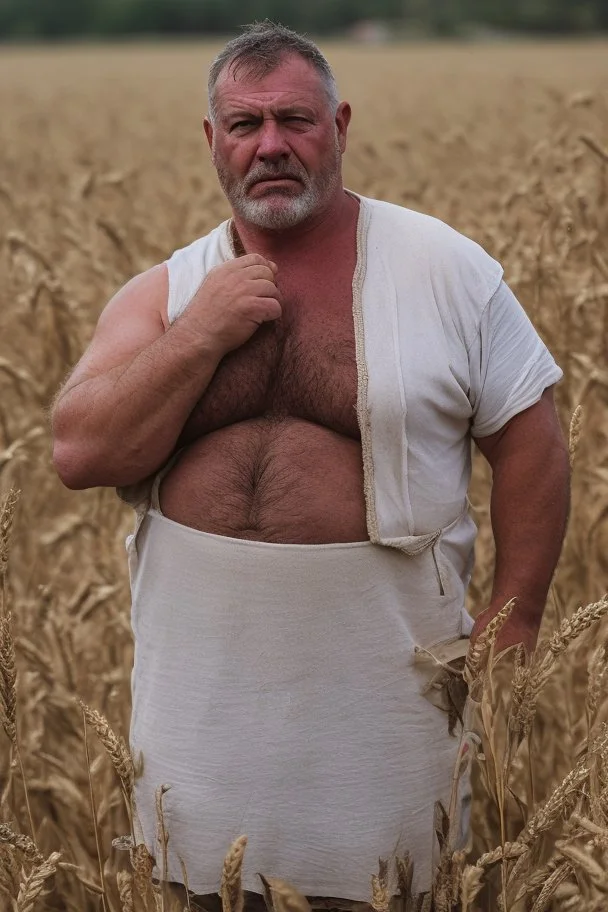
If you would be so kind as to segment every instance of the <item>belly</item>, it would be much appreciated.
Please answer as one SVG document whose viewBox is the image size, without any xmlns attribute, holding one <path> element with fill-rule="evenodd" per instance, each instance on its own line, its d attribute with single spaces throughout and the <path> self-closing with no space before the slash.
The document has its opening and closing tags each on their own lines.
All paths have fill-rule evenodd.
<svg viewBox="0 0 608 912">
<path fill-rule="evenodd" d="M 177 522 L 205 532 L 237 538 L 285 544 L 320 544 L 369 540 L 366 524 L 361 442 L 311 422 L 292 418 L 264 418 L 240 422 L 206 435 L 184 449 L 160 485 L 160 506 L 164 515 Z"/>
</svg>

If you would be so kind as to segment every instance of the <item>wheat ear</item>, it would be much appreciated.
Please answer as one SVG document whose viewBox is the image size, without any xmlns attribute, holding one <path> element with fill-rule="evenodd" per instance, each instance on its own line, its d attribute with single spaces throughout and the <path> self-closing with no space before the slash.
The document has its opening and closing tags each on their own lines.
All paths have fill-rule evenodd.
<svg viewBox="0 0 608 912">
<path fill-rule="evenodd" d="M 96 710 L 92 709 L 81 700 L 78 700 L 87 722 L 96 732 L 108 755 L 119 777 L 129 812 L 131 810 L 133 797 L 134 773 L 134 766 L 131 754 L 122 736 L 116 735 L 105 717 Z"/>
<path fill-rule="evenodd" d="M 379 869 L 377 874 L 372 875 L 371 880 L 371 906 L 374 912 L 389 912 L 390 905 L 389 901 L 388 884 L 388 863 L 386 859 L 379 858 L 378 865 Z"/>
<path fill-rule="evenodd" d="M 247 843 L 247 835 L 241 835 L 231 845 L 225 857 L 223 865 L 220 892 L 223 912 L 243 912 L 244 904 L 244 894 L 241 881 L 242 867 L 245 850 Z"/>
<path fill-rule="evenodd" d="M 606 647 L 602 643 L 593 653 L 588 665 L 588 683 L 586 699 L 586 708 L 588 727 L 590 731 L 592 730 L 600 702 L 600 699 L 605 689 L 606 675 L 608 671 L 608 665 L 606 661 Z"/>
<path fill-rule="evenodd" d="M 7 600 L 6 583 L 6 579 L 10 546 L 10 540 L 15 511 L 16 506 L 21 492 L 11 488 L 0 509 L 0 594 L 2 601 L 0 606 L 3 613 L 6 609 Z"/>
<path fill-rule="evenodd" d="M 122 912 L 134 912 L 133 881 L 133 873 L 126 871 L 119 871 L 116 876 L 118 889 Z"/>
<path fill-rule="evenodd" d="M 268 878 L 259 872 L 257 876 L 262 881 L 264 901 L 269 912 L 311 912 L 311 907 L 306 897 L 293 887 L 289 882 L 276 878 Z"/>
<path fill-rule="evenodd" d="M 540 835 L 550 829 L 560 816 L 572 808 L 577 799 L 579 787 L 590 774 L 590 757 L 605 748 L 608 743 L 608 725 L 603 725 L 602 733 L 589 748 L 589 752 L 582 756 L 573 768 L 556 788 L 545 802 L 528 821 L 524 829 L 516 841 L 525 845 L 530 846 Z"/>
<path fill-rule="evenodd" d="M 7 736 L 11 742 L 19 767 L 23 785 L 25 800 L 31 832 L 34 839 L 36 835 L 33 820 L 26 776 L 17 736 L 17 704 L 16 681 L 16 661 L 14 641 L 12 633 L 12 617 L 9 612 L 6 616 L 0 616 L 0 711 L 2 725 Z"/>
<path fill-rule="evenodd" d="M 17 745 L 16 714 L 17 701 L 16 696 L 16 662 L 14 642 L 11 626 L 11 613 L 4 617 L 0 616 L 0 710 L 2 714 L 2 725 L 5 733 L 15 748 Z"/>
<path fill-rule="evenodd" d="M 567 862 L 558 866 L 546 880 L 541 890 L 532 907 L 531 912 L 547 912 L 551 900 L 556 890 L 573 872 L 573 867 Z"/>
<path fill-rule="evenodd" d="M 36 845 L 31 838 L 23 834 L 18 834 L 13 831 L 8 824 L 0 823 L 0 842 L 10 845 L 19 850 L 27 860 L 39 865 L 43 863 L 44 859 L 38 850 Z"/>
<path fill-rule="evenodd" d="M 531 664 L 523 698 L 514 717 L 514 728 L 523 735 L 529 732 L 535 715 L 538 696 L 554 670 L 558 659 L 565 651 L 572 641 L 605 616 L 608 611 L 608 596 L 604 596 L 599 601 L 577 609 L 571 618 L 565 618 L 551 637 L 543 654 Z"/>
<path fill-rule="evenodd" d="M 474 909 L 473 904 L 483 885 L 484 869 L 473 865 L 466 865 L 462 873 L 460 888 L 460 899 L 462 912 L 473 912 Z"/>
<path fill-rule="evenodd" d="M 130 849 L 130 860 L 133 871 L 135 887 L 139 895 L 144 902 L 148 903 L 152 895 L 152 875 L 154 867 L 154 860 L 144 843 L 139 843 Z"/>
<path fill-rule="evenodd" d="M 16 902 L 16 912 L 32 912 L 37 899 L 39 898 L 42 892 L 46 881 L 56 872 L 61 853 L 55 852 L 40 864 L 34 866 L 31 871 L 21 882 Z"/>
<path fill-rule="evenodd" d="M 492 619 L 478 636 L 476 641 L 467 654 L 465 666 L 467 681 L 470 685 L 478 679 L 487 663 L 487 659 L 495 643 L 499 631 L 510 615 L 515 605 L 515 599 L 511 599 Z"/>
<path fill-rule="evenodd" d="M 573 468 L 581 435 L 583 414 L 583 407 L 579 404 L 574 411 L 570 422 L 569 431 L 569 438 L 568 443 L 570 467 Z"/>
</svg>

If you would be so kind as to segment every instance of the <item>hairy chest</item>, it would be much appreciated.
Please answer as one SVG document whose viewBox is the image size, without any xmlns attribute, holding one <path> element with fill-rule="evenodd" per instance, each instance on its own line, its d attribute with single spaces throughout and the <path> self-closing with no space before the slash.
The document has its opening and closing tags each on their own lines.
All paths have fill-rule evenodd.
<svg viewBox="0 0 608 912">
<path fill-rule="evenodd" d="M 322 425 L 354 439 L 360 438 L 356 412 L 357 388 L 357 371 L 351 283 L 328 283 L 327 289 L 301 295 L 292 289 L 286 293 L 282 319 L 263 325 L 245 345 L 225 357 L 220 364 L 211 383 L 193 411 L 182 435 L 182 443 L 188 443 L 203 435 L 235 423 L 261 417 L 295 417 Z"/>
</svg>

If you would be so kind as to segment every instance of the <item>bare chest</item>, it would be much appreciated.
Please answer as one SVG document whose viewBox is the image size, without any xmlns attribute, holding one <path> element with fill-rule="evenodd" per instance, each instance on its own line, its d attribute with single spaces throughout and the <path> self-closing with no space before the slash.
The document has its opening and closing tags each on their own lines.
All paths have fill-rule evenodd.
<svg viewBox="0 0 608 912">
<path fill-rule="evenodd" d="M 220 364 L 212 381 L 191 415 L 182 435 L 182 443 L 187 444 L 203 435 L 235 423 L 261 417 L 278 418 L 292 417 L 310 421 L 355 439 L 359 438 L 356 410 L 357 374 L 352 306 L 352 284 L 354 262 L 324 281 L 309 282 L 305 288 L 295 277 L 279 283 L 284 300 L 283 315 L 280 320 L 262 326 L 244 346 L 226 356 Z"/>
</svg>

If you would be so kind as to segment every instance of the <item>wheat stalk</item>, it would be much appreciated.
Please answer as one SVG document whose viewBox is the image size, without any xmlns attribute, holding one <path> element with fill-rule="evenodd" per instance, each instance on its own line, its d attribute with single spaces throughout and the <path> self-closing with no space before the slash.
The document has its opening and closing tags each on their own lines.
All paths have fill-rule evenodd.
<svg viewBox="0 0 608 912">
<path fill-rule="evenodd" d="M 82 706 L 83 729 L 86 766 L 88 776 L 89 794 L 92 822 L 97 854 L 98 867 L 101 887 L 101 894 L 102 904 L 104 912 L 108 912 L 106 898 L 106 892 L 104 872 L 101 852 L 98 821 L 97 818 L 97 810 L 92 780 L 90 756 L 89 751 L 87 735 L 87 725 L 86 712 L 84 706 Z"/>
<path fill-rule="evenodd" d="M 155 801 L 157 826 L 156 839 L 158 846 L 160 847 L 162 860 L 161 865 L 161 907 L 164 912 L 166 892 L 167 892 L 168 870 L 168 847 L 170 836 L 165 825 L 165 820 L 163 804 L 164 795 L 170 790 L 170 786 L 166 784 L 161 784 L 155 791 Z"/>
</svg>

